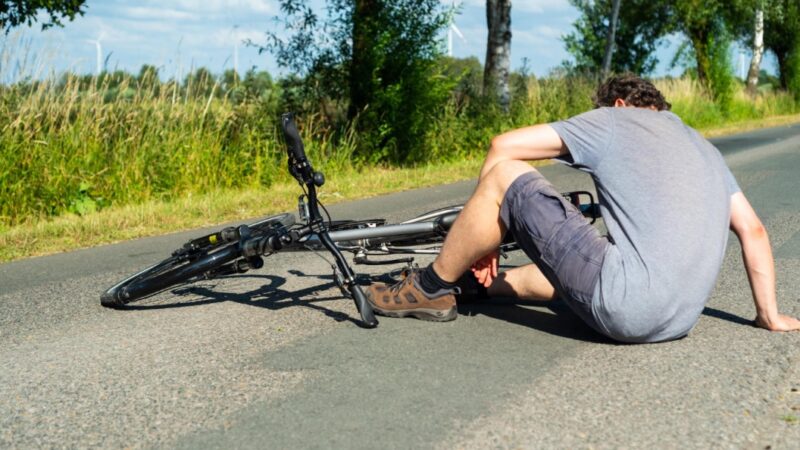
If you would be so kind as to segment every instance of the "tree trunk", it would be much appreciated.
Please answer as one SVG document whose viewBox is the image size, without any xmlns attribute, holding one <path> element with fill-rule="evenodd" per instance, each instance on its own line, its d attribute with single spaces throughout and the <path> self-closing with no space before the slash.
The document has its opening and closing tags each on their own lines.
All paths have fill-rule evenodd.
<svg viewBox="0 0 800 450">
<path fill-rule="evenodd" d="M 613 0 L 612 9 L 612 14 L 607 35 L 606 48 L 602 70 L 602 79 L 605 79 L 610 73 L 612 57 L 615 49 L 615 38 L 618 21 L 619 12 L 621 0 Z"/>
<path fill-rule="evenodd" d="M 695 51 L 695 54 L 697 66 L 697 74 L 698 80 L 703 86 L 708 87 L 708 77 L 711 67 L 711 62 L 709 52 L 709 38 L 707 30 L 701 28 L 699 29 L 689 30 L 689 36 Z"/>
<path fill-rule="evenodd" d="M 788 88 L 789 70 L 788 57 L 787 52 L 775 50 L 773 50 L 778 64 L 779 75 L 780 87 L 785 90 Z"/>
<path fill-rule="evenodd" d="M 382 8 L 382 0 L 355 0 L 352 22 L 352 55 L 349 78 L 350 96 L 350 103 L 347 116 L 352 119 L 360 113 L 371 103 L 374 93 L 373 73 L 376 65 L 375 56 L 372 50 L 376 32 L 374 18 L 378 16 Z"/>
<path fill-rule="evenodd" d="M 749 94 L 754 96 L 756 94 L 758 83 L 760 70 L 760 66 L 764 51 L 764 12 L 762 8 L 756 10 L 755 18 L 755 22 L 753 46 L 753 55 L 748 73 L 747 84 L 747 90 Z"/>
<path fill-rule="evenodd" d="M 486 0 L 488 29 L 487 50 L 484 74 L 484 93 L 495 95 L 500 106 L 505 111 L 509 111 L 510 101 L 509 78 L 510 74 L 511 13 L 511 0 Z"/>
</svg>

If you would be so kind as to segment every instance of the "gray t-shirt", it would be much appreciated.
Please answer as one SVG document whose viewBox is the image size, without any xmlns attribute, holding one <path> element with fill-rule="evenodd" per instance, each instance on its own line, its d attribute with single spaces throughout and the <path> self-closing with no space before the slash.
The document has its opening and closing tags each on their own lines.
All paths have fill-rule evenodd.
<svg viewBox="0 0 800 450">
<path fill-rule="evenodd" d="M 687 334 L 697 321 L 715 285 L 727 243 L 730 215 L 730 197 L 740 189 L 718 150 L 673 113 L 642 108 L 599 108 L 552 125 L 570 152 L 560 161 L 592 174 L 597 190 L 601 213 L 608 230 L 609 241 L 592 305 L 592 312 L 600 327 L 611 337 L 625 342 L 654 342 L 678 338 Z"/>
</svg>

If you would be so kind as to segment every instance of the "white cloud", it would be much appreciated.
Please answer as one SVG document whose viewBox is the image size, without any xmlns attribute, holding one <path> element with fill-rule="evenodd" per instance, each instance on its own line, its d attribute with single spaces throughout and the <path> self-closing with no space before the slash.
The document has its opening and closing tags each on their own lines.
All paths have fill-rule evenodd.
<svg viewBox="0 0 800 450">
<path fill-rule="evenodd" d="M 514 29 L 512 32 L 512 45 L 518 45 L 527 48 L 531 46 L 541 46 L 545 44 L 552 45 L 552 39 L 545 37 L 540 34 L 530 30 L 520 30 Z"/>
<path fill-rule="evenodd" d="M 132 19 L 155 20 L 189 20 L 196 19 L 198 15 L 183 11 L 174 9 L 137 6 L 135 7 L 126 7 L 122 9 L 122 16 Z"/>
<path fill-rule="evenodd" d="M 532 29 L 533 33 L 537 34 L 546 38 L 556 39 L 560 39 L 565 33 L 565 31 L 561 29 L 546 25 L 537 26 Z"/>
<path fill-rule="evenodd" d="M 268 14 L 276 14 L 279 10 L 277 0 L 204 0 L 201 2 L 194 0 L 167 0 L 156 3 L 161 5 L 168 4 L 173 4 L 177 7 L 184 10 L 193 11 L 201 10 L 206 13 L 210 12 L 215 13 L 225 12 L 234 15 L 239 15 L 251 13 Z"/>
<path fill-rule="evenodd" d="M 205 38 L 201 37 L 196 40 L 206 45 L 212 45 L 220 47 L 227 47 L 242 43 L 247 40 L 251 40 L 257 42 L 264 39 L 264 31 L 259 29 L 246 29 L 238 28 L 234 29 L 226 28 L 219 28 L 210 33 L 206 33 Z"/>
<path fill-rule="evenodd" d="M 520 11 L 539 14 L 549 12 L 564 11 L 572 8 L 572 7 L 567 0 L 523 0 L 512 4 L 512 12 L 515 8 L 519 8 Z"/>
</svg>

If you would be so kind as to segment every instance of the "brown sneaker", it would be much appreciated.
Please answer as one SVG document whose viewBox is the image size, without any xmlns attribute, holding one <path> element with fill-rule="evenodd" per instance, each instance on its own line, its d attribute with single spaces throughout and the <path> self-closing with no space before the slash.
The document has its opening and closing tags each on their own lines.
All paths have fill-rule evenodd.
<svg viewBox="0 0 800 450">
<path fill-rule="evenodd" d="M 368 300 L 377 314 L 392 317 L 401 317 L 412 316 L 422 320 L 437 321 L 450 321 L 456 319 L 457 314 L 455 294 L 459 290 L 440 290 L 432 294 L 425 293 L 420 286 L 418 281 L 419 271 L 415 270 L 410 272 L 405 279 L 391 286 L 383 283 L 375 283 L 368 287 L 366 294 Z"/>
</svg>

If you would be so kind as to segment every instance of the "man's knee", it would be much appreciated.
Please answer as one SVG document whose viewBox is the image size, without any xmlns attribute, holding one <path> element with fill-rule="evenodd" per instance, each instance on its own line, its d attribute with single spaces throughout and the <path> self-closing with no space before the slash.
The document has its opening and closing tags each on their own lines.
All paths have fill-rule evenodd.
<svg viewBox="0 0 800 450">
<path fill-rule="evenodd" d="M 480 182 L 487 184 L 487 187 L 493 190 L 502 197 L 514 181 L 523 174 L 537 171 L 531 165 L 524 161 L 512 160 L 508 160 L 497 163 L 487 174 L 485 178 Z"/>
</svg>

